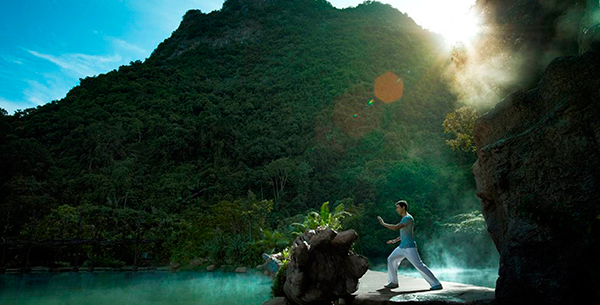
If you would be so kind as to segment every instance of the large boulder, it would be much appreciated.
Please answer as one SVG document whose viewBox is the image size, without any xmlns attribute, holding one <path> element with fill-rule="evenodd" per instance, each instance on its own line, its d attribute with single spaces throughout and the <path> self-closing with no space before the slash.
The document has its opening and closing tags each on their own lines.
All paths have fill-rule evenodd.
<svg viewBox="0 0 600 305">
<path fill-rule="evenodd" d="M 600 153 L 600 53 L 589 52 L 580 56 L 555 59 L 548 67 L 537 88 L 527 92 L 515 92 L 499 103 L 495 109 L 478 120 L 474 132 L 478 158 L 473 168 L 483 212 L 490 233 L 500 255 L 499 277 L 496 286 L 496 299 L 502 304 L 600 304 Z"/>
<path fill-rule="evenodd" d="M 333 301 L 342 298 L 347 298 L 358 289 L 358 280 L 365 274 L 369 267 L 368 260 L 363 256 L 357 255 L 350 251 L 351 245 L 359 237 L 354 230 L 350 230 L 338 233 L 330 229 L 320 229 L 315 231 L 311 230 L 296 238 L 291 249 L 284 291 L 287 297 L 295 303 L 303 305 L 322 304 L 329 304 Z"/>
</svg>

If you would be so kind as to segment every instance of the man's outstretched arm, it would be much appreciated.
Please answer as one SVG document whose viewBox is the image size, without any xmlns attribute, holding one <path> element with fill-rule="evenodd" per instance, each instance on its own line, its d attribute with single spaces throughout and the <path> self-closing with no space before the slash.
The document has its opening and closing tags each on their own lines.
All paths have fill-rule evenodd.
<svg viewBox="0 0 600 305">
<path fill-rule="evenodd" d="M 392 244 L 397 243 L 401 241 L 400 237 L 398 237 L 392 240 L 389 240 L 385 243 L 389 244 Z"/>
<path fill-rule="evenodd" d="M 381 217 L 379 216 L 377 216 L 377 218 L 380 224 L 388 229 L 393 230 L 399 230 L 406 226 L 405 225 L 401 223 L 395 224 L 389 224 L 385 223 Z"/>
</svg>

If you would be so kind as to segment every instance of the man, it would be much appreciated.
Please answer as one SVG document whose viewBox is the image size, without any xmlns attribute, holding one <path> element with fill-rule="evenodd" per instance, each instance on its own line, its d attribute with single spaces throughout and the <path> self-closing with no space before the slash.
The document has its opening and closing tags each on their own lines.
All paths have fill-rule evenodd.
<svg viewBox="0 0 600 305">
<path fill-rule="evenodd" d="M 429 284 L 431 290 L 439 290 L 443 288 L 439 281 L 430 270 L 422 261 L 417 250 L 417 246 L 413 236 L 414 220 L 412 216 L 407 211 L 408 204 L 405 200 L 401 200 L 395 203 L 397 213 L 403 217 L 398 224 L 387 224 L 379 215 L 377 218 L 381 225 L 391 230 L 400 230 L 400 236 L 392 240 L 388 240 L 386 244 L 392 244 L 400 241 L 400 245 L 391 253 L 387 260 L 388 274 L 388 282 L 384 287 L 389 289 L 398 288 L 398 267 L 405 257 L 419 272 Z"/>
</svg>

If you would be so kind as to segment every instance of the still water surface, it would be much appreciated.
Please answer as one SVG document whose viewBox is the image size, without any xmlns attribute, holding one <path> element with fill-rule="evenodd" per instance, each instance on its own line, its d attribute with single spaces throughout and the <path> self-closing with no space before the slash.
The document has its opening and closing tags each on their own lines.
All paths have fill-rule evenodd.
<svg viewBox="0 0 600 305">
<path fill-rule="evenodd" d="M 261 274 L 242 274 L 215 272 L 211 273 L 201 272 L 179 272 L 175 273 L 161 272 L 127 272 L 85 273 L 76 273 L 4 274 L 0 274 L 0 304 L 33 304 L 93 304 L 111 305 L 124 304 L 200 304 L 204 305 L 231 304 L 260 304 L 269 299 L 270 289 L 272 279 Z"/>
<path fill-rule="evenodd" d="M 142 304 L 199 304 L 206 305 L 229 304 L 261 304 L 269 298 L 272 279 L 264 275 L 251 273 L 243 274 L 216 272 L 211 273 L 201 272 L 122 272 L 90 273 L 76 273 L 0 274 L 0 304 L 6 305 L 45 304 L 89 304 L 93 305 Z M 498 270 L 494 268 L 482 269 L 447 268 L 432 268 L 433 273 L 441 280 L 469 284 L 494 288 Z M 414 268 L 400 268 L 399 273 L 408 276 L 421 277 Z M 372 269 L 385 272 L 385 266 L 380 265 Z"/>
</svg>

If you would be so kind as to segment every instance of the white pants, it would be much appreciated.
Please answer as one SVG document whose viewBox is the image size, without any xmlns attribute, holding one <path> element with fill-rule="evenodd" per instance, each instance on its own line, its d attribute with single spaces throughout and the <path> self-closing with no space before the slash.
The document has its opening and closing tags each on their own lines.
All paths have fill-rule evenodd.
<svg viewBox="0 0 600 305">
<path fill-rule="evenodd" d="M 431 286 L 439 285 L 441 283 L 439 281 L 425 264 L 421 260 L 416 247 L 414 248 L 404 248 L 396 247 L 394 251 L 390 255 L 387 260 L 388 272 L 388 283 L 398 284 L 398 268 L 401 262 L 406 258 L 419 272 L 429 284 Z"/>
</svg>

